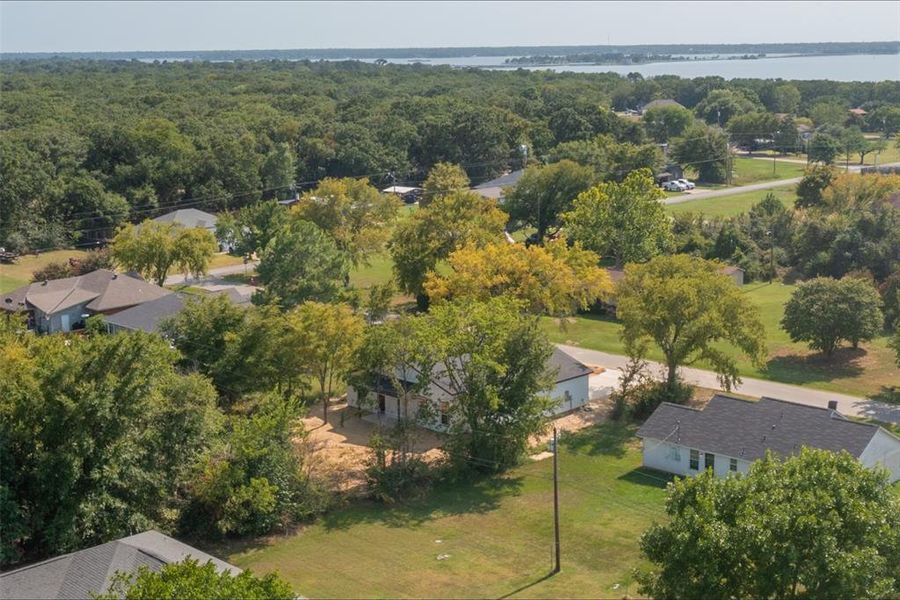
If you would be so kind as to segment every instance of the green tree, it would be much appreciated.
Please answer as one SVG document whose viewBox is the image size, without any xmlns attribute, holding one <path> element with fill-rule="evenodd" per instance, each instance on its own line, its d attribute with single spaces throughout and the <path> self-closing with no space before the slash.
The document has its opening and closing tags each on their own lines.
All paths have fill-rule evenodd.
<svg viewBox="0 0 900 600">
<path fill-rule="evenodd" d="M 569 237 L 602 256 L 612 256 L 619 267 L 628 262 L 643 262 L 669 249 L 673 242 L 670 224 L 661 200 L 665 195 L 656 185 L 652 174 L 648 169 L 630 173 L 622 183 L 602 183 L 579 194 L 574 202 L 572 211 L 564 214 L 563 219 Z"/>
<path fill-rule="evenodd" d="M 747 477 L 717 478 L 709 471 L 692 478 L 677 479 L 669 490 L 666 507 L 669 522 L 652 526 L 641 539 L 641 549 L 655 569 L 639 576 L 641 594 L 658 598 L 888 598 L 900 594 L 900 505 L 883 471 L 871 471 L 845 451 L 839 454 L 803 447 L 797 455 L 781 461 L 771 454 L 753 464 Z"/>
<path fill-rule="evenodd" d="M 244 207 L 235 213 L 227 213 L 220 215 L 217 221 L 216 235 L 220 242 L 233 246 L 235 252 L 247 258 L 259 253 L 263 250 L 279 229 L 283 227 L 288 217 L 288 212 L 275 201 L 264 201 Z"/>
<path fill-rule="evenodd" d="M 829 165 L 833 163 L 835 159 L 840 153 L 842 149 L 840 140 L 825 132 L 815 133 L 810 142 L 808 149 L 808 155 L 810 160 L 824 164 Z"/>
<path fill-rule="evenodd" d="M 708 124 L 721 126 L 725 126 L 734 116 L 753 112 L 759 108 L 758 103 L 748 98 L 742 91 L 727 89 L 713 89 L 695 108 L 695 113 Z"/>
<path fill-rule="evenodd" d="M 258 578 L 248 570 L 235 575 L 228 571 L 219 572 L 211 561 L 201 566 L 197 560 L 189 559 L 182 562 L 164 565 L 157 573 L 143 566 L 135 573 L 117 572 L 107 593 L 95 596 L 95 600 L 167 600 L 188 599 L 229 600 L 237 598 L 249 600 L 292 600 L 296 597 L 288 585 L 276 574 L 270 573 Z"/>
<path fill-rule="evenodd" d="M 401 202 L 392 194 L 382 194 L 363 179 L 338 179 L 326 178 L 314 189 L 302 196 L 299 203 L 292 209 L 292 215 L 313 223 L 332 237 L 340 250 L 346 254 L 352 265 L 369 264 L 370 256 L 383 250 L 390 233 L 390 228 L 398 213 Z"/>
<path fill-rule="evenodd" d="M 818 128 L 825 125 L 839 126 L 843 126 L 847 120 L 848 114 L 846 106 L 840 104 L 835 102 L 826 101 L 815 103 L 809 110 L 809 116 Z"/>
<path fill-rule="evenodd" d="M 766 112 L 753 112 L 735 115 L 728 122 L 727 129 L 731 136 L 731 142 L 751 150 L 759 149 L 763 144 L 757 140 L 767 140 L 775 138 L 775 133 L 779 128 L 779 120 L 774 114 Z"/>
<path fill-rule="evenodd" d="M 711 183 L 720 183 L 727 180 L 727 171 L 726 167 L 729 156 L 729 150 L 727 136 L 720 130 L 708 127 L 701 124 L 696 124 L 684 132 L 683 137 L 674 139 L 672 143 L 671 154 L 673 159 L 685 167 L 692 167 L 696 169 L 700 180 Z"/>
<path fill-rule="evenodd" d="M 835 178 L 837 174 L 833 167 L 826 165 L 816 165 L 806 170 L 805 174 L 797 186 L 795 205 L 798 208 L 805 208 L 815 206 L 819 206 L 822 202 L 823 192 L 832 182 Z"/>
<path fill-rule="evenodd" d="M 771 111 L 778 113 L 785 113 L 789 114 L 796 113 L 801 101 L 801 94 L 796 85 L 787 83 L 780 85 L 774 87 L 772 94 L 772 102 Z"/>
<path fill-rule="evenodd" d="M 261 165 L 260 172 L 263 186 L 269 191 L 269 195 L 279 192 L 285 193 L 294 180 L 295 172 L 294 157 L 289 145 L 285 143 L 275 145 Z"/>
<path fill-rule="evenodd" d="M 286 308 L 295 306 L 307 300 L 330 301 L 337 298 L 349 275 L 348 258 L 338 247 L 333 238 L 313 223 L 293 217 L 271 239 L 261 254 L 257 272 L 264 289 L 254 295 L 254 302 L 278 304 Z"/>
<path fill-rule="evenodd" d="M 164 223 L 148 220 L 137 227 L 129 224 L 120 229 L 113 240 L 110 249 L 110 254 L 114 262 L 123 270 L 136 272 L 162 286 L 173 267 L 198 277 L 206 273 L 210 260 L 218 249 L 214 235 L 205 229 L 188 228 L 172 223 Z"/>
<path fill-rule="evenodd" d="M 667 385 L 671 388 L 677 385 L 677 367 L 702 360 L 711 364 L 723 386 L 728 389 L 740 381 L 735 357 L 721 348 L 721 342 L 732 344 L 749 356 L 756 364 L 760 364 L 765 354 L 765 332 L 757 307 L 747 300 L 730 278 L 722 274 L 718 263 L 684 255 L 654 257 L 649 263 L 626 265 L 624 278 L 617 286 L 617 316 L 623 323 L 622 336 L 630 355 L 639 356 L 646 348 L 647 343 L 654 343 L 664 355 L 667 372 Z"/>
<path fill-rule="evenodd" d="M 654 141 L 662 143 L 667 142 L 672 138 L 681 136 L 684 132 L 694 121 L 694 115 L 690 110 L 679 105 L 667 105 L 648 109 L 642 116 L 642 122 L 647 132 Z"/>
<path fill-rule="evenodd" d="M 896 358 L 896 364 L 900 367 L 900 326 L 895 326 L 895 330 L 888 342 L 890 348 L 894 350 Z"/>
<path fill-rule="evenodd" d="M 551 400 L 544 394 L 552 385 L 552 373 L 547 372 L 546 362 L 553 350 L 540 327 L 537 317 L 523 315 L 517 303 L 499 296 L 486 302 L 448 302 L 435 306 L 421 322 L 424 332 L 419 339 L 431 339 L 436 372 L 443 373 L 442 382 L 454 396 L 448 411 L 451 424 L 446 449 L 453 463 L 462 469 L 494 472 L 514 465 L 527 448 L 529 438 L 543 430 L 546 423 L 545 411 L 551 407 Z"/>
<path fill-rule="evenodd" d="M 143 529 L 165 526 L 182 507 L 177 492 L 185 485 L 198 458 L 212 443 L 221 425 L 211 384 L 199 375 L 181 375 L 176 368 L 177 355 L 161 337 L 142 333 L 74 337 L 34 336 L 3 329 L 0 335 L 0 503 L 5 533 L 0 552 L 0 563 L 39 559 L 93 545 Z"/>
<path fill-rule="evenodd" d="M 846 277 L 840 280 L 827 277 L 819 277 L 800 284 L 786 304 L 781 324 L 794 342 L 807 342 L 811 348 L 822 352 L 829 357 L 843 340 L 850 341 L 855 349 L 861 341 L 870 341 L 881 331 L 883 324 L 883 315 L 880 308 L 881 300 L 874 286 L 869 282 L 861 279 Z"/>
<path fill-rule="evenodd" d="M 493 201 L 486 200 L 477 194 L 469 192 L 458 192 L 434 200 L 430 205 L 411 214 L 409 218 L 399 223 L 394 232 L 389 247 L 398 284 L 405 292 L 416 295 L 421 305 L 426 302 L 423 285 L 427 274 L 454 251 L 469 244 L 480 246 L 503 239 L 504 228 L 509 216 L 499 209 Z"/>
<path fill-rule="evenodd" d="M 445 196 L 452 193 L 467 190 L 470 185 L 470 181 L 465 171 L 460 166 L 448 163 L 440 162 L 432 167 L 423 185 L 423 196 L 419 201 L 420 207 L 425 206 L 435 198 Z"/>
<path fill-rule="evenodd" d="M 517 184 L 504 198 L 504 206 L 513 221 L 521 226 L 533 227 L 537 229 L 536 235 L 537 243 L 542 244 L 548 232 L 555 233 L 561 225 L 560 218 L 563 213 L 571 209 L 572 203 L 576 196 L 591 186 L 595 180 L 592 169 L 567 160 L 544 166 L 536 166 L 527 168 Z"/>
<path fill-rule="evenodd" d="M 292 309 L 288 316 L 292 346 L 297 348 L 299 360 L 318 385 L 323 407 L 323 421 L 327 424 L 329 402 L 334 392 L 335 384 L 343 380 L 352 367 L 352 358 L 361 340 L 363 333 L 364 321 L 348 305 L 328 304 L 316 302 L 306 302 Z"/>
</svg>

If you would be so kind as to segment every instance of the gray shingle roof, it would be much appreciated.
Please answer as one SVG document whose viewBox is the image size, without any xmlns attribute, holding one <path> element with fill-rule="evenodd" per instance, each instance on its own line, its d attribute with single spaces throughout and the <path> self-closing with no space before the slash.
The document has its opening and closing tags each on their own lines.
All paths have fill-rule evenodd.
<svg viewBox="0 0 900 600">
<path fill-rule="evenodd" d="M 157 217 L 153 220 L 159 222 L 173 222 L 181 225 L 187 228 L 215 229 L 218 218 L 212 214 L 192 208 L 187 209 L 180 209 Z"/>
<path fill-rule="evenodd" d="M 90 598 L 92 593 L 105 593 L 112 577 L 118 571 L 133 572 L 143 565 L 156 572 L 166 564 L 181 562 L 189 556 L 202 564 L 211 561 L 220 572 L 228 570 L 236 575 L 242 571 L 238 568 L 156 531 L 144 532 L 0 574 L 0 598 L 6 599 L 21 598 L 49 599 L 64 598 Z"/>
<path fill-rule="evenodd" d="M 472 188 L 483 196 L 489 198 L 498 199 L 503 196 L 503 188 L 515 186 L 524 173 L 524 170 L 520 169 L 509 173 L 502 176 L 482 183 Z"/>
<path fill-rule="evenodd" d="M 185 307 L 185 300 L 182 295 L 173 293 L 105 317 L 107 323 L 116 327 L 132 330 L 139 330 L 147 332 L 158 332 L 160 324 L 167 318 L 177 314 Z"/>
<path fill-rule="evenodd" d="M 795 454 L 803 446 L 835 451 L 845 450 L 858 458 L 880 428 L 875 425 L 851 421 L 833 410 L 764 397 L 758 402 L 742 400 L 717 394 L 703 410 L 667 403 L 661 404 L 637 432 L 638 437 L 662 440 L 704 451 L 752 461 L 763 457 L 767 449 L 783 456 Z"/>
<path fill-rule="evenodd" d="M 0 308 L 11 311 L 19 311 L 27 309 L 29 304 L 49 315 L 86 302 L 86 307 L 92 311 L 99 312 L 128 307 L 171 294 L 171 291 L 138 278 L 127 275 L 122 275 L 106 269 L 99 269 L 84 275 L 33 283 L 3 295 L 0 301 Z"/>
</svg>

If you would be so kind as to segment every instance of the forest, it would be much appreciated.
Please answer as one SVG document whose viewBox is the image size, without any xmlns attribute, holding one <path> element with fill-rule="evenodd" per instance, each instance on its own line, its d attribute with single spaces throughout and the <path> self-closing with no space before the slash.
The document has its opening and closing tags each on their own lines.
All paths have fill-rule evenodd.
<svg viewBox="0 0 900 600">
<path fill-rule="evenodd" d="M 0 246 L 20 252 L 103 242 L 125 221 L 137 222 L 181 206 L 215 211 L 306 190 L 325 177 L 366 177 L 375 186 L 420 184 L 437 162 L 460 164 L 474 185 L 523 164 L 522 145 L 531 161 L 566 158 L 586 151 L 584 144 L 602 139 L 605 179 L 618 178 L 633 168 L 663 166 L 657 145 L 672 136 L 665 121 L 661 131 L 612 112 L 637 107 L 654 99 L 671 98 L 704 119 L 687 130 L 706 140 L 690 149 L 699 164 L 719 159 L 717 128 L 739 113 L 789 113 L 821 125 L 843 124 L 847 109 L 861 107 L 874 117 L 859 124 L 865 131 L 896 128 L 896 105 L 900 103 L 900 81 L 842 83 L 829 81 L 725 80 L 719 77 L 679 78 L 515 71 L 501 72 L 446 67 L 377 65 L 354 62 L 239 61 L 230 63 L 188 62 L 153 64 L 119 61 L 59 60 L 4 60 L 0 65 L 2 80 L 0 156 Z"/>
</svg>

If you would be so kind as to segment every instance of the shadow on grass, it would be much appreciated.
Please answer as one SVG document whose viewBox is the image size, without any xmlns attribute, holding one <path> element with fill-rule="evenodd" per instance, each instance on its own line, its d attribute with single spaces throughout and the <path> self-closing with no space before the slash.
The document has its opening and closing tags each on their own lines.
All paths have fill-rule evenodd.
<svg viewBox="0 0 900 600">
<path fill-rule="evenodd" d="M 633 437 L 637 426 L 608 421 L 580 431 L 576 433 L 567 434 L 562 437 L 560 444 L 566 449 L 572 452 L 583 453 L 593 456 L 600 455 L 613 456 L 617 458 L 623 457 L 626 452 L 626 445 Z"/>
<path fill-rule="evenodd" d="M 665 489 L 668 483 L 674 479 L 673 475 L 664 472 L 642 467 L 632 469 L 632 470 L 616 478 L 619 480 L 638 485 L 646 486 L 661 489 Z"/>
<path fill-rule="evenodd" d="M 361 523 L 372 524 L 381 524 L 391 527 L 416 527 L 430 520 L 443 517 L 486 513 L 497 509 L 505 496 L 519 495 L 522 485 L 522 477 L 492 477 L 469 482 L 442 484 L 429 493 L 424 499 L 401 504 L 387 505 L 374 502 L 361 503 L 326 514 L 319 522 L 328 530 L 346 529 Z"/>
<path fill-rule="evenodd" d="M 900 406 L 900 387 L 896 386 L 882 386 L 879 392 L 868 397 L 871 400 Z"/>
<path fill-rule="evenodd" d="M 774 357 L 767 362 L 766 370 L 770 378 L 776 381 L 798 384 L 829 381 L 840 378 L 853 378 L 861 376 L 864 371 L 861 361 L 866 357 L 867 351 L 863 348 L 838 348 L 830 358 L 821 354 L 801 355 L 790 355 Z"/>
<path fill-rule="evenodd" d="M 500 596 L 498 600 L 503 600 L 509 598 L 529 589 L 530 588 L 543 582 L 547 580 L 557 574 L 551 571 L 543 576 L 508 593 L 502 596 Z"/>
</svg>

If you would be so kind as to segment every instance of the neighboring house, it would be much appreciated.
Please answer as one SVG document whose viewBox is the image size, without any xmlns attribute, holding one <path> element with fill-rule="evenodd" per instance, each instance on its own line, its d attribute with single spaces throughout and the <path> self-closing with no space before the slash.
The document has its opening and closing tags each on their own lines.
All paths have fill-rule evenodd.
<svg viewBox="0 0 900 600">
<path fill-rule="evenodd" d="M 739 267 L 731 265 L 723 265 L 720 269 L 720 273 L 729 277 L 733 280 L 736 285 L 741 286 L 744 284 L 744 270 Z M 625 274 L 623 270 L 612 268 L 606 268 L 607 272 L 611 280 L 614 285 L 624 279 Z M 604 304 L 614 310 L 617 305 L 617 301 L 614 294 L 604 301 Z"/>
<path fill-rule="evenodd" d="M 393 194 L 399 197 L 405 204 L 413 204 L 418 201 L 423 192 L 423 188 L 416 187 L 398 186 L 394 185 L 380 191 L 383 193 L 388 194 Z"/>
<path fill-rule="evenodd" d="M 589 401 L 589 377 L 594 371 L 555 346 L 546 366 L 554 375 L 554 386 L 548 395 L 558 403 L 549 414 L 558 414 L 574 410 Z M 419 372 L 410 368 L 407 373 L 396 372 L 396 376 L 404 390 L 395 389 L 390 377 L 381 377 L 365 400 L 361 401 L 356 390 L 350 385 L 347 394 L 348 405 L 373 410 L 379 416 L 393 420 L 402 417 L 404 409 L 402 398 L 405 392 L 417 383 Z M 446 374 L 436 368 L 432 375 L 428 390 L 407 399 L 407 415 L 419 415 L 419 408 L 430 404 L 432 411 L 425 411 L 427 417 L 420 416 L 420 425 L 430 429 L 444 432 L 450 425 L 448 411 L 456 396 Z"/>
<path fill-rule="evenodd" d="M 0 599 L 36 599 L 89 598 L 93 595 L 106 593 L 116 572 L 135 573 L 142 565 L 155 572 L 160 571 L 164 565 L 181 562 L 190 557 L 203 565 L 211 561 L 218 572 L 230 572 L 235 575 L 242 573 L 240 569 L 161 533 L 151 530 L 141 533 L 9 571 L 0 574 Z"/>
<path fill-rule="evenodd" d="M 83 327 L 86 318 L 96 314 L 111 315 L 128 308 L 172 294 L 170 290 L 155 285 L 135 276 L 119 274 L 105 269 L 99 269 L 84 275 L 33 283 L 0 296 L 0 308 L 11 313 L 27 313 L 29 320 L 29 327 L 43 333 L 66 332 Z"/>
<path fill-rule="evenodd" d="M 160 333 L 160 325 L 167 319 L 175 316 L 183 310 L 188 300 L 184 294 L 173 293 L 122 311 L 104 318 L 108 331 L 112 333 L 123 331 L 144 331 L 150 333 Z M 234 304 L 242 305 L 250 303 L 250 297 L 242 295 L 232 287 L 225 290 L 210 293 L 209 296 L 224 295 Z"/>
<path fill-rule="evenodd" d="M 673 180 L 684 179 L 684 170 L 680 165 L 674 164 L 667 164 L 662 171 L 656 173 L 655 178 L 657 184 L 660 185 L 665 182 Z"/>
<path fill-rule="evenodd" d="M 473 187 L 472 190 L 487 198 L 502 200 L 505 188 L 515 187 L 524 173 L 524 169 L 520 169 L 506 174 L 502 176 L 485 182 Z"/>
<path fill-rule="evenodd" d="M 684 108 L 681 104 L 676 101 L 672 99 L 658 99 L 647 103 L 639 108 L 640 114 L 645 114 L 649 110 L 654 108 L 658 108 L 668 106 L 678 106 Z"/>
<path fill-rule="evenodd" d="M 157 222 L 166 223 L 175 223 L 186 228 L 197 228 L 209 230 L 215 237 L 216 232 L 217 216 L 194 208 L 179 209 L 152 219 Z M 223 252 L 230 251 L 232 248 L 223 243 L 219 243 L 219 250 Z"/>
<path fill-rule="evenodd" d="M 763 457 L 768 449 L 783 457 L 795 454 L 804 446 L 838 452 L 844 449 L 867 467 L 881 466 L 889 470 L 891 483 L 900 479 L 900 439 L 877 425 L 852 421 L 837 412 L 835 402 L 829 403 L 828 409 L 764 397 L 757 402 L 716 394 L 703 410 L 669 403 L 662 403 L 636 433 L 643 443 L 643 466 L 679 475 L 695 475 L 710 467 L 718 477 L 734 472 L 747 473 L 751 463 Z"/>
</svg>

